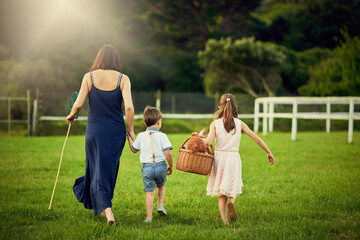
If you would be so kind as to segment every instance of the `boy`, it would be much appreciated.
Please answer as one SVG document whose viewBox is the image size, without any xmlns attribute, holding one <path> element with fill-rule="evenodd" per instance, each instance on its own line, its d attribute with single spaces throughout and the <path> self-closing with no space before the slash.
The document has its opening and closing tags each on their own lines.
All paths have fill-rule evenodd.
<svg viewBox="0 0 360 240">
<path fill-rule="evenodd" d="M 146 193 L 146 208 L 147 216 L 144 222 L 148 223 L 152 222 L 153 201 L 154 201 L 155 192 L 156 186 L 158 189 L 158 206 L 157 210 L 159 214 L 165 216 L 167 213 L 163 205 L 165 194 L 166 175 L 172 175 L 173 163 L 171 151 L 173 148 L 166 134 L 159 131 L 162 123 L 162 113 L 157 109 L 149 106 L 145 108 L 143 116 L 145 125 L 147 126 L 147 130 L 143 132 L 139 133 L 135 141 L 131 137 L 127 136 L 131 151 L 135 153 L 140 150 L 140 162 L 143 163 L 142 171 L 142 175 L 144 186 L 144 190 Z M 169 166 L 168 168 L 164 160 L 167 159 Z"/>
</svg>

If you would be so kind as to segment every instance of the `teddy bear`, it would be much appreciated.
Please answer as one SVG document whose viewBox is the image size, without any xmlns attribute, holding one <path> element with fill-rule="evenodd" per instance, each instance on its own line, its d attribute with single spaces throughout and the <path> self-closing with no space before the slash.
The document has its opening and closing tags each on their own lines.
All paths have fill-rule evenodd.
<svg viewBox="0 0 360 240">
<path fill-rule="evenodd" d="M 191 135 L 190 139 L 188 140 L 188 144 L 186 148 L 194 153 L 199 153 L 197 152 L 204 153 L 208 153 L 209 151 L 206 145 L 201 138 L 197 132 L 193 132 Z"/>
</svg>

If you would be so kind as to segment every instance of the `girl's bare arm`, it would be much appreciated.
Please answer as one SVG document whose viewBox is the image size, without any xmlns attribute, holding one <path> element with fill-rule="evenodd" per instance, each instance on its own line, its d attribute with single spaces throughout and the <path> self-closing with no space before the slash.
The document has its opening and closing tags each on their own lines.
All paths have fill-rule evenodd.
<svg viewBox="0 0 360 240">
<path fill-rule="evenodd" d="M 207 137 L 202 139 L 207 146 L 210 146 L 212 143 L 215 136 L 215 122 L 213 121 L 210 125 L 209 133 Z M 206 134 L 206 130 L 204 129 L 202 129 L 199 134 L 201 136 L 205 136 Z"/>
<path fill-rule="evenodd" d="M 268 159 L 271 164 L 272 165 L 275 161 L 275 159 L 270 150 L 263 140 L 256 134 L 243 122 L 241 122 L 241 130 L 251 138 L 267 153 Z"/>
</svg>

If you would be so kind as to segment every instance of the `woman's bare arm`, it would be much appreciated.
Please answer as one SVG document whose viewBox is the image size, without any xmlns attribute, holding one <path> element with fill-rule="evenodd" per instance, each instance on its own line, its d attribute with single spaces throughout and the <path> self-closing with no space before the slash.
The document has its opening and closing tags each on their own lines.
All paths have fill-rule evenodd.
<svg viewBox="0 0 360 240">
<path fill-rule="evenodd" d="M 82 108 L 87 97 L 89 92 L 89 88 L 88 83 L 90 78 L 90 74 L 88 73 L 84 75 L 79 93 L 79 94 L 76 100 L 70 113 L 66 118 L 67 120 L 72 121 L 74 117 Z"/>
<path fill-rule="evenodd" d="M 132 100 L 131 91 L 131 83 L 129 78 L 127 77 L 129 76 L 124 75 L 121 84 L 121 88 L 124 101 L 124 104 L 126 119 L 129 130 L 129 134 L 132 139 L 134 140 L 135 136 L 133 127 L 134 113 L 134 108 Z"/>
</svg>

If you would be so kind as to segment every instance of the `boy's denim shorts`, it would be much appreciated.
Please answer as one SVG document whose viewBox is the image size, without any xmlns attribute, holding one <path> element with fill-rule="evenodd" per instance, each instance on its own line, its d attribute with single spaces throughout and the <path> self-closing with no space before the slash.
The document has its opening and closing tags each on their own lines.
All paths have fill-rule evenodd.
<svg viewBox="0 0 360 240">
<path fill-rule="evenodd" d="M 167 180 L 166 178 L 167 174 L 167 166 L 164 160 L 163 162 L 158 162 L 153 165 L 153 163 L 144 163 L 142 169 L 142 175 L 144 186 L 144 192 L 148 192 L 156 190 L 156 186 L 164 186 Z"/>
</svg>

